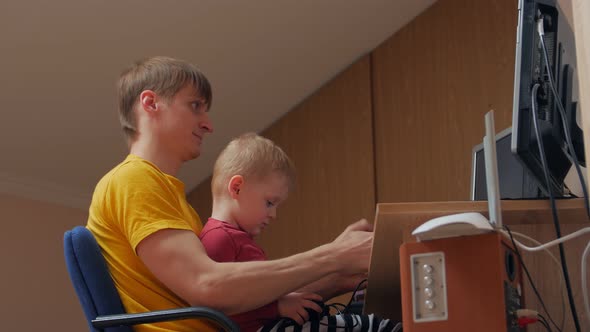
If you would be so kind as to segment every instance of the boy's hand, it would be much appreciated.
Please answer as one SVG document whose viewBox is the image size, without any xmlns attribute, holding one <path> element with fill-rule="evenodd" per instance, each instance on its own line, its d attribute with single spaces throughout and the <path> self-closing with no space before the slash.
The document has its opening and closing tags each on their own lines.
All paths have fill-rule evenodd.
<svg viewBox="0 0 590 332">
<path fill-rule="evenodd" d="M 303 325 L 309 318 L 309 314 L 306 309 L 307 308 L 321 313 L 322 309 L 318 304 L 312 301 L 322 301 L 322 297 L 313 293 L 300 293 L 294 292 L 283 296 L 278 299 L 278 310 L 281 317 L 289 317 L 300 325 Z"/>
</svg>

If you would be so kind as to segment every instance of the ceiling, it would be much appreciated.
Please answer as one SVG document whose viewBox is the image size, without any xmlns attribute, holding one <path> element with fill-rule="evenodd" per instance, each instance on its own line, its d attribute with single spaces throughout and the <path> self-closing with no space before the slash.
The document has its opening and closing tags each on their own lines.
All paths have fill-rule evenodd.
<svg viewBox="0 0 590 332">
<path fill-rule="evenodd" d="M 0 126 L 0 193 L 46 201 L 82 209 L 87 209 L 94 186 L 101 176 L 126 156 L 126 149 L 116 113 L 115 83 L 120 72 L 135 60 L 155 55 L 168 55 L 196 63 L 213 84 L 214 102 L 211 115 L 215 131 L 205 141 L 202 156 L 184 166 L 179 175 L 189 191 L 210 175 L 215 156 L 231 138 L 246 131 L 261 131 L 358 59 L 372 50 L 434 2 L 434 0 L 376 0 L 354 1 L 331 0 L 317 1 L 307 0 L 291 1 L 259 0 L 255 1 L 183 0 L 157 1 L 149 0 L 95 1 L 61 0 L 50 1 L 32 0 L 0 5 L 0 100 L 2 104 Z"/>
</svg>

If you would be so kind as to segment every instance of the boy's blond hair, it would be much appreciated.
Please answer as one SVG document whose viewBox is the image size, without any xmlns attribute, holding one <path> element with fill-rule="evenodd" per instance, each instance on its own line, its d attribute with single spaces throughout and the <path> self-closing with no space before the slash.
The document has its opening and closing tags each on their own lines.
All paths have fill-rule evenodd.
<svg viewBox="0 0 590 332">
<path fill-rule="evenodd" d="M 188 84 L 192 84 L 209 108 L 211 107 L 212 99 L 211 85 L 203 73 L 195 66 L 187 62 L 169 57 L 157 56 L 137 62 L 122 73 L 119 79 L 117 87 L 118 95 L 119 116 L 121 125 L 128 142 L 137 136 L 137 126 L 135 114 L 133 110 L 142 91 L 151 90 L 166 99 L 170 99 L 179 91 Z"/>
<path fill-rule="evenodd" d="M 246 133 L 232 140 L 220 154 L 215 163 L 212 180 L 212 193 L 214 198 L 222 194 L 226 188 L 231 178 L 236 175 L 240 175 L 247 179 L 261 180 L 273 172 L 278 172 L 286 176 L 291 190 L 295 181 L 295 169 L 293 163 L 284 151 L 272 141 L 253 133 Z"/>
</svg>

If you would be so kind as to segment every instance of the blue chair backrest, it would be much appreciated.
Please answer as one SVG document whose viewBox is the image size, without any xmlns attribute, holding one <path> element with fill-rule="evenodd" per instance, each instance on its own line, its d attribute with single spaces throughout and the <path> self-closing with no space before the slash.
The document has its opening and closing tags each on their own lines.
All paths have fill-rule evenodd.
<svg viewBox="0 0 590 332">
<path fill-rule="evenodd" d="M 97 331 L 90 322 L 98 316 L 104 315 L 125 313 L 125 311 L 99 246 L 91 232 L 86 227 L 78 226 L 64 234 L 64 248 L 66 264 L 70 277 L 86 317 L 91 332 Z M 115 327 L 104 330 L 110 332 L 132 332 L 131 327 Z"/>
</svg>

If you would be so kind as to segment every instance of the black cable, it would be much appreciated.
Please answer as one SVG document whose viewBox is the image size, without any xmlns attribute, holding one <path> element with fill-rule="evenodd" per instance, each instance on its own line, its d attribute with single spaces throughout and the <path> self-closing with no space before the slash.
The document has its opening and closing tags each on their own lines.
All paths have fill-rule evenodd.
<svg viewBox="0 0 590 332">
<path fill-rule="evenodd" d="M 346 305 L 343 304 L 338 302 L 333 302 L 327 305 L 330 307 L 331 307 L 335 308 L 338 311 L 340 312 L 341 311 L 337 308 L 340 307 L 342 308 L 342 312 L 345 312 L 346 308 Z"/>
<path fill-rule="evenodd" d="M 565 137 L 569 152 L 566 154 L 574 166 L 581 184 L 584 198 L 584 203 L 588 217 L 590 218 L 590 205 L 588 201 L 588 195 L 586 183 L 583 177 L 571 138 L 571 133 L 569 130 L 565 109 L 557 92 L 549 60 L 548 51 L 544 39 L 544 33 L 538 29 L 539 35 L 544 57 L 544 61 L 547 71 L 551 89 L 554 96 L 555 104 L 557 104 L 560 115 Z M 539 24 L 543 24 L 543 19 L 541 16 Z"/>
<path fill-rule="evenodd" d="M 540 314 L 538 314 L 539 319 L 538 322 L 539 322 L 545 327 L 547 331 L 551 332 L 552 331 L 549 325 L 549 324 L 544 316 Z"/>
<path fill-rule="evenodd" d="M 368 279 L 363 279 L 356 287 L 352 294 L 350 299 L 347 305 L 346 306 L 345 311 L 347 311 L 351 304 L 353 300 L 355 295 L 363 284 L 367 282 Z"/>
<path fill-rule="evenodd" d="M 331 303 L 325 305 L 329 307 L 333 308 L 337 311 L 338 315 L 342 316 L 343 320 L 345 321 L 345 325 L 343 326 L 339 326 L 338 324 L 332 325 L 321 322 L 321 320 L 319 321 L 319 325 L 336 328 L 337 330 L 338 328 L 345 329 L 353 329 L 359 325 L 360 323 L 358 317 L 355 316 L 357 315 L 352 315 L 354 322 L 352 326 L 348 326 L 349 324 L 347 323 L 343 313 L 339 310 L 338 306 L 346 307 L 343 304 L 339 303 Z"/>
<path fill-rule="evenodd" d="M 539 323 L 544 326 L 547 331 L 552 332 L 552 331 L 547 323 L 541 320 L 538 320 Z"/>
<path fill-rule="evenodd" d="M 561 238 L 561 233 L 560 226 L 555 199 L 552 192 L 550 184 L 547 163 L 542 138 L 540 133 L 537 118 L 536 105 L 537 91 L 540 86 L 539 84 L 535 84 L 532 89 L 531 94 L 533 121 L 534 128 L 539 150 L 539 153 L 550 200 L 554 226 L 557 238 Z M 573 320 L 577 332 L 580 332 L 580 326 L 574 300 L 567 265 L 563 243 L 558 244 L 562 269 L 566 285 L 567 293 Z"/>
<path fill-rule="evenodd" d="M 345 305 L 340 303 L 336 303 L 326 304 L 330 307 L 335 308 L 338 313 L 338 314 L 342 315 L 347 313 L 356 293 L 357 293 L 363 284 L 367 282 L 367 279 L 363 279 L 358 283 L 356 287 L 352 293 L 351 297 L 347 305 Z M 354 324 L 351 328 L 358 326 L 359 322 L 357 316 L 353 314 L 354 320 Z M 330 326 L 329 324 L 325 324 L 321 322 L 320 321 L 320 325 L 326 326 Z M 340 327 L 342 326 L 334 326 L 337 328 L 346 328 L 349 326 Z M 337 306 L 339 306 L 343 307 L 342 313 Z"/>
<path fill-rule="evenodd" d="M 550 314 L 530 274 L 523 260 L 517 245 L 516 244 L 510 229 L 507 225 L 503 225 L 504 229 L 508 232 L 517 257 L 527 277 L 533 291 L 537 297 L 542 307 L 550 321 L 555 326 L 557 330 L 561 332 L 560 327 L 555 323 Z"/>
</svg>

